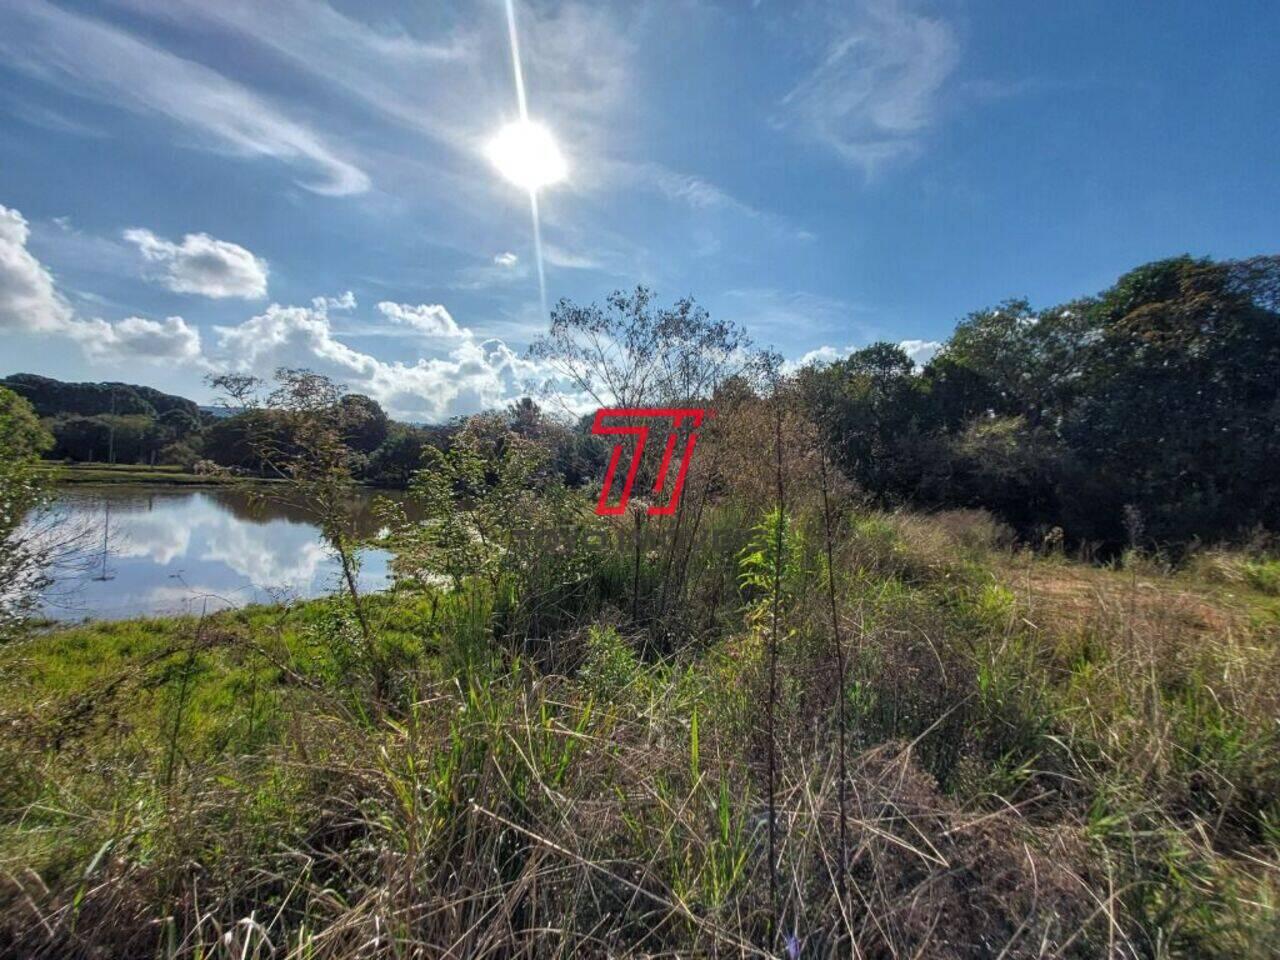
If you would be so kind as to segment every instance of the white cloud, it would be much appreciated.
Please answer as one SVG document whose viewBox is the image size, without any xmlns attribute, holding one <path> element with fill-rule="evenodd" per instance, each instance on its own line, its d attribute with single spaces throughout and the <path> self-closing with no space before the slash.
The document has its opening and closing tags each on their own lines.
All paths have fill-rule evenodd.
<svg viewBox="0 0 1280 960">
<path fill-rule="evenodd" d="M 411 305 L 384 301 L 377 304 L 379 311 L 388 319 L 395 323 L 411 327 L 429 336 L 451 339 L 471 337 L 470 331 L 460 328 L 444 306 L 437 304 L 427 304 Z"/>
<path fill-rule="evenodd" d="M 828 365 L 834 362 L 845 359 L 859 348 L 852 345 L 840 349 L 829 345 L 824 345 L 807 352 L 797 359 L 784 363 L 784 372 L 792 372 L 811 365 Z M 943 346 L 942 342 L 914 339 L 899 341 L 898 345 L 914 363 L 920 369 L 931 360 Z"/>
<path fill-rule="evenodd" d="M 157 321 L 135 316 L 113 323 L 99 318 L 81 318 L 57 289 L 51 273 L 28 251 L 29 225 L 20 212 L 0 205 L 0 330 L 64 337 L 77 341 L 90 357 L 103 358 L 133 357 L 168 362 L 198 362 L 201 355 L 200 332 L 176 316 Z"/>
<path fill-rule="evenodd" d="M 920 134 L 934 117 L 940 90 L 958 63 L 960 46 L 954 30 L 945 20 L 923 16 L 910 10 L 908 0 L 866 0 L 850 22 L 841 7 L 827 27 L 834 35 L 821 62 L 782 99 L 783 124 L 796 126 L 834 149 L 840 156 L 870 173 L 883 163 L 914 154 L 919 148 Z"/>
<path fill-rule="evenodd" d="M 508 268 L 516 266 L 519 261 L 518 257 L 514 252 L 506 251 L 498 254 L 494 256 L 493 261 L 495 265 Z"/>
<path fill-rule="evenodd" d="M 280 365 L 305 365 L 309 360 L 320 359 L 349 372 L 366 372 L 374 360 L 333 339 L 326 311 L 300 307 L 284 307 L 272 303 L 265 312 L 234 326 L 216 326 L 220 348 L 228 357 L 228 365 L 242 370 L 267 373 Z"/>
<path fill-rule="evenodd" d="M 266 296 L 268 268 L 266 262 L 238 244 L 214 238 L 205 233 L 187 234 L 180 244 L 158 237 L 148 229 L 134 228 L 123 231 L 123 239 L 136 245 L 144 259 L 163 268 L 161 279 L 165 286 L 176 292 L 196 294 L 217 299 L 232 297 L 254 299 Z"/>
<path fill-rule="evenodd" d="M 395 417 L 412 420 L 438 420 L 494 407 L 539 390 L 549 374 L 538 364 L 523 358 L 500 340 L 478 341 L 470 331 L 453 324 L 455 345 L 442 356 L 418 359 L 415 363 L 387 362 L 356 350 L 336 339 L 325 311 L 273 304 L 263 313 L 233 327 L 218 327 L 220 351 L 228 368 L 265 376 L 279 366 L 305 366 L 334 378 L 350 388 L 373 397 Z M 390 303 L 391 313 L 436 322 L 448 312 Z"/>
<path fill-rule="evenodd" d="M 942 342 L 914 339 L 900 341 L 899 346 L 913 361 L 918 367 L 922 367 L 930 361 L 941 349 L 943 345 Z"/>
<path fill-rule="evenodd" d="M 361 193 L 370 188 L 369 178 L 360 168 L 338 156 L 315 131 L 289 117 L 242 85 L 205 66 L 158 49 L 117 28 L 89 18 L 78 16 L 40 0 L 8 7 L 4 30 L 0 32 L 0 50 L 7 65 L 73 93 L 136 112 L 160 115 L 194 133 L 201 146 L 245 156 L 268 157 L 303 170 L 303 187 L 321 194 L 342 195 Z"/>
<path fill-rule="evenodd" d="M 317 296 L 310 301 L 316 310 L 325 312 L 334 311 L 350 311 L 355 309 L 358 304 L 352 291 L 348 290 L 338 297 Z"/>
<path fill-rule="evenodd" d="M 56 290 L 51 273 L 26 249 L 30 233 L 27 221 L 19 211 L 0 205 L 0 328 L 41 332 L 57 332 L 73 320 L 73 309 Z"/>
<path fill-rule="evenodd" d="M 823 345 L 808 352 L 793 361 L 786 361 L 783 365 L 784 372 L 790 373 L 812 365 L 825 366 L 848 357 L 857 347 L 849 346 L 841 349 L 828 345 Z"/>
<path fill-rule="evenodd" d="M 568 250 L 554 244 L 546 243 L 543 247 L 543 252 L 546 263 L 552 266 L 564 269 L 597 269 L 602 266 L 598 260 L 588 255 Z"/>
<path fill-rule="evenodd" d="M 178 316 L 167 317 L 162 321 L 133 316 L 112 324 L 99 319 L 82 321 L 78 338 L 89 353 L 109 358 L 132 357 L 160 361 L 171 361 L 195 363 L 201 361 L 201 343 L 199 331 Z"/>
</svg>

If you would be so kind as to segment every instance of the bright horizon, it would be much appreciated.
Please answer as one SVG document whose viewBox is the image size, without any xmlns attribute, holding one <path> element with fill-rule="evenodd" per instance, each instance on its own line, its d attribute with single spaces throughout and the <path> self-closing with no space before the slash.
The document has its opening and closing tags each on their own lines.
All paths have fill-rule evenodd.
<svg viewBox="0 0 1280 960">
<path fill-rule="evenodd" d="M 523 351 L 544 326 L 528 188 L 536 186 L 547 300 L 601 301 L 610 290 L 647 283 L 664 303 L 688 295 L 790 358 L 831 357 L 880 339 L 907 343 L 920 359 L 968 312 L 1020 295 L 1041 307 L 1098 291 L 1134 265 L 1183 252 L 1225 259 L 1280 249 L 1280 69 L 1272 50 L 1280 13 L 1258 4 L 1166 4 L 1156 13 L 1093 2 L 1053 10 L 998 3 L 800 3 L 514 4 L 526 105 L 516 97 L 506 5 L 500 1 L 435 5 L 281 0 L 272 3 L 116 0 L 106 4 L 0 0 L 0 373 L 136 382 L 208 403 L 207 372 L 307 365 L 375 398 L 397 418 L 435 422 L 532 393 L 545 374 Z"/>
</svg>

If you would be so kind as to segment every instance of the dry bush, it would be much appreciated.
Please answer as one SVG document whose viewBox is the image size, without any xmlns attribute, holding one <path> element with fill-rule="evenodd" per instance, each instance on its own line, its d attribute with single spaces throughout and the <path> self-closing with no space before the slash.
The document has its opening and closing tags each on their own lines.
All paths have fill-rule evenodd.
<svg viewBox="0 0 1280 960">
<path fill-rule="evenodd" d="M 766 478 L 743 445 L 722 440 L 724 455 L 743 461 L 740 489 L 692 488 L 705 512 L 632 566 L 630 553 L 609 560 L 618 587 L 557 638 L 561 649 L 534 669 L 511 656 L 459 656 L 492 646 L 492 621 L 456 600 L 430 612 L 431 658 L 400 672 L 394 690 L 410 692 L 380 721 L 361 715 L 349 676 L 311 684 L 285 672 L 289 709 L 269 746 L 189 757 L 171 787 L 141 750 L 79 750 L 77 738 L 109 727 L 107 691 L 96 690 L 94 721 L 68 725 L 62 739 L 40 733 L 54 759 L 25 757 L 5 828 L 32 846 L 5 858 L 0 876 L 0 954 L 41 957 L 498 957 L 787 955 L 886 958 L 1267 956 L 1280 889 L 1280 766 L 1273 718 L 1280 712 L 1280 644 L 1274 623 L 1189 586 L 1186 574 L 1146 576 L 1006 553 L 1006 531 L 980 511 L 953 511 L 932 517 L 842 509 L 833 552 L 838 620 L 849 660 L 848 684 L 840 686 L 825 587 L 826 552 L 812 490 L 795 481 L 779 638 L 781 679 L 773 741 L 763 731 L 769 636 L 743 607 L 770 599 L 742 582 L 741 543 L 770 502 Z M 836 703 L 848 707 L 847 897 L 841 903 Z M 767 760 L 776 747 L 779 902 L 769 896 Z M 38 877 L 20 854 L 59 841 L 77 850 Z M 666 589 L 678 616 L 659 624 L 680 640 L 658 652 L 651 633 Z M 32 707 L 17 738 L 52 730 Z M 636 569 L 644 592 L 631 614 Z"/>
<path fill-rule="evenodd" d="M 810 770 L 804 780 L 789 784 L 785 858 L 792 869 L 788 884 L 796 917 L 794 930 L 804 941 L 806 956 L 925 956 L 946 958 L 1088 956 L 1096 949 L 1100 915 L 1092 890 L 1098 878 L 1089 876 L 1087 851 L 1078 831 L 1036 829 L 1022 819 L 1016 806 L 996 811 L 966 811 L 939 791 L 935 781 L 916 762 L 912 744 L 892 741 L 858 755 L 851 766 L 850 841 L 851 903 L 832 903 L 834 785 L 830 770 Z"/>
<path fill-rule="evenodd" d="M 1010 549 L 1014 541 L 1014 531 L 1009 525 L 998 520 L 988 511 L 980 509 L 954 509 L 934 513 L 929 516 L 930 524 L 945 534 L 961 548 L 978 554 Z"/>
<path fill-rule="evenodd" d="M 381 731 L 358 728 L 312 705 L 275 755 L 210 765 L 193 772 L 156 824 L 135 819 L 77 879 L 52 890 L 30 871 L 7 876 L 0 942 L 10 954 L 34 957 L 182 956 L 285 957 L 615 956 L 648 953 L 771 955 L 760 795 L 754 784 L 758 753 L 736 724 L 751 711 L 709 711 L 711 689 L 750 693 L 752 664 L 729 659 L 715 678 L 640 686 L 616 706 L 592 705 L 570 680 L 513 678 L 484 691 L 442 683 L 418 701 L 407 719 Z M 1082 945 L 1090 910 L 1076 850 L 1058 833 L 1038 838 L 1016 813 L 967 811 L 942 795 L 905 743 L 882 746 L 855 757 L 850 770 L 853 900 L 833 902 L 834 768 L 829 749 L 794 742 L 784 754 L 780 798 L 785 929 L 805 943 L 805 955 L 847 955 L 854 943 L 862 956 L 924 955 L 941 957 L 1032 956 L 1044 945 Z M 290 803 L 273 814 L 262 784 L 272 770 L 292 783 Z M 158 843 L 161 856 L 145 857 L 138 843 Z"/>
<path fill-rule="evenodd" d="M 783 390 L 776 398 L 760 398 L 750 395 L 726 400 L 716 408 L 714 416 L 702 431 L 695 461 L 710 479 L 718 494 L 760 515 L 773 506 L 776 496 L 774 441 L 779 411 L 781 415 L 782 449 L 785 497 L 789 511 L 810 508 L 820 500 L 819 437 L 816 428 L 801 412 L 794 396 Z M 849 485 L 833 467 L 829 472 L 833 496 L 842 497 L 848 493 Z"/>
</svg>

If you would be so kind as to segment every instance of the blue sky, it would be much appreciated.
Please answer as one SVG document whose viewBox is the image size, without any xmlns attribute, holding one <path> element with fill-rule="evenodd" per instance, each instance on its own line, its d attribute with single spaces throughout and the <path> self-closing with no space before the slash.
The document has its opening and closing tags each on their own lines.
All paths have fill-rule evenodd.
<svg viewBox="0 0 1280 960">
<path fill-rule="evenodd" d="M 539 193 L 549 298 L 589 301 L 643 281 L 667 301 L 688 294 L 794 360 L 874 341 L 942 341 L 964 313 L 1018 295 L 1042 306 L 1101 289 L 1138 262 L 1185 252 L 1227 259 L 1280 248 L 1280 7 L 1269 3 L 757 2 L 678 0 L 616 4 L 516 1 L 529 113 L 553 132 L 571 168 L 568 179 Z M 0 0 L 0 374 L 22 370 L 69 378 L 135 380 L 205 399 L 205 373 L 303 364 L 330 373 L 406 418 L 429 421 L 502 402 L 534 387 L 545 375 L 523 352 L 545 321 L 540 306 L 527 195 L 495 173 L 484 146 L 517 112 L 503 2 L 343 2 L 339 0 L 101 0 L 95 3 Z"/>
</svg>

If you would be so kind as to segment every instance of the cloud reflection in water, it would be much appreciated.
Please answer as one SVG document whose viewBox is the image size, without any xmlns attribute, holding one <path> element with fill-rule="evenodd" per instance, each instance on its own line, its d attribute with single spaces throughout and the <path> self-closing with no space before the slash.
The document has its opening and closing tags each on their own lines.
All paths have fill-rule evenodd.
<svg viewBox="0 0 1280 960">
<path fill-rule="evenodd" d="M 105 557 L 94 558 L 88 575 L 56 584 L 46 594 L 42 613 L 54 619 L 107 618 L 198 612 L 206 602 L 210 610 L 287 597 L 306 598 L 334 591 L 340 569 L 305 512 L 285 503 L 256 501 L 238 490 L 96 489 L 66 490 L 58 505 L 58 512 L 73 522 L 89 522 L 98 530 L 95 551 L 101 552 L 101 530 L 107 529 Z M 363 551 L 359 582 L 366 591 L 386 586 L 388 553 L 378 550 Z"/>
</svg>

